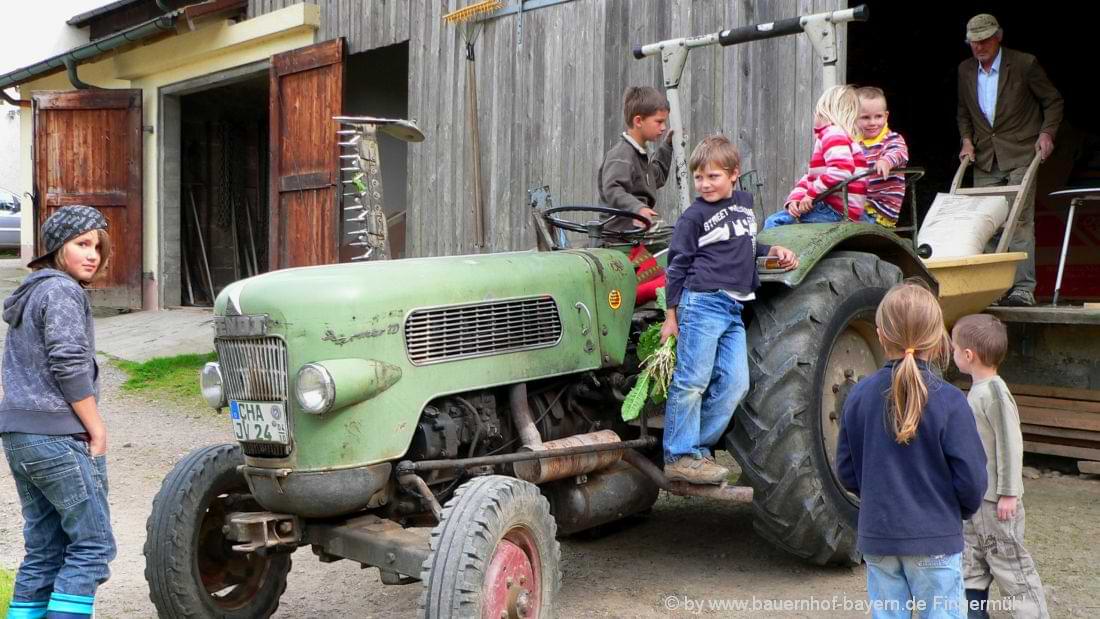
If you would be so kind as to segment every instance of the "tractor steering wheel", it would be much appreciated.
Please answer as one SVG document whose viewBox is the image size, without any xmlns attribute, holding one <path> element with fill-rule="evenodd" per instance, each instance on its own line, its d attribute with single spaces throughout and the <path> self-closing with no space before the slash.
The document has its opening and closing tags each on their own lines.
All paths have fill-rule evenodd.
<svg viewBox="0 0 1100 619">
<path fill-rule="evenodd" d="M 562 206 L 548 209 L 543 212 L 545 219 L 553 226 L 562 229 L 586 234 L 592 247 L 599 246 L 599 241 L 607 240 L 625 242 L 631 242 L 642 238 L 652 227 L 652 222 L 645 216 L 625 210 L 602 206 Z M 585 223 L 580 223 L 555 217 L 556 214 L 574 212 L 593 213 L 611 216 L 604 220 L 592 220 Z M 606 228 L 616 217 L 626 217 L 643 223 L 645 227 L 636 227 L 630 230 L 610 230 Z"/>
</svg>

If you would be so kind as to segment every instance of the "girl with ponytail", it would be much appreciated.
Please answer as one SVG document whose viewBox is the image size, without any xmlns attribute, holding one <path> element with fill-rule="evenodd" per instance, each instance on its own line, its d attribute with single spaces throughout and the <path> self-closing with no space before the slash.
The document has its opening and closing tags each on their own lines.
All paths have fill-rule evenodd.
<svg viewBox="0 0 1100 619">
<path fill-rule="evenodd" d="M 867 564 L 868 593 L 875 617 L 909 617 L 912 609 L 921 608 L 920 617 L 966 617 L 967 613 L 961 568 L 962 522 L 978 511 L 986 485 L 985 455 L 971 410 L 963 393 L 933 373 L 933 364 L 946 365 L 951 347 L 936 298 L 921 281 L 911 280 L 894 286 L 883 299 L 876 313 L 877 333 L 887 359 L 885 367 L 858 382 L 845 401 L 837 448 L 837 475 L 843 485 L 860 498 L 857 545 Z"/>
</svg>

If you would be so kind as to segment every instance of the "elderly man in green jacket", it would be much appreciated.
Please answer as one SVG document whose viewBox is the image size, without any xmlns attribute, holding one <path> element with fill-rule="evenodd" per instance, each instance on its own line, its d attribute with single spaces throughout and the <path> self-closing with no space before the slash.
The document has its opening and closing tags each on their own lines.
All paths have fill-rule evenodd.
<svg viewBox="0 0 1100 619">
<path fill-rule="evenodd" d="M 965 157 L 975 163 L 974 186 L 1015 185 L 1020 183 L 1031 160 L 1037 151 L 1044 161 L 1054 149 L 1054 139 L 1063 115 L 1063 99 L 1033 55 L 1001 47 L 1002 29 L 994 16 L 980 13 L 967 22 L 966 37 L 974 57 L 963 61 L 958 67 L 958 126 L 962 141 L 960 160 Z M 1034 306 L 1035 275 L 1034 242 L 1034 195 L 1020 209 L 1014 234 L 1008 246 L 1010 251 L 1025 251 L 1029 257 L 1018 266 L 1014 286 L 998 303 L 1009 306 Z"/>
</svg>

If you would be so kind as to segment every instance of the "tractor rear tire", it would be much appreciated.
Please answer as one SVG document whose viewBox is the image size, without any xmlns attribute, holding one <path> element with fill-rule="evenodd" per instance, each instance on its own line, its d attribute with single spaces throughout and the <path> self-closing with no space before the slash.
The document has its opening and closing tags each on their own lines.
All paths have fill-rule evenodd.
<svg viewBox="0 0 1100 619">
<path fill-rule="evenodd" d="M 232 511 L 263 511 L 251 496 L 246 480 L 236 469 L 244 463 L 240 447 L 234 443 L 203 447 L 192 451 L 172 469 L 156 495 L 148 522 L 144 553 L 146 560 L 145 576 L 159 617 L 171 619 L 195 618 L 246 619 L 270 617 L 275 611 L 286 586 L 292 558 L 286 553 L 273 553 L 263 556 L 256 553 L 239 553 L 231 549 L 232 543 L 221 533 L 225 516 Z"/>
<path fill-rule="evenodd" d="M 429 558 L 424 562 L 420 577 L 424 584 L 419 611 L 420 617 L 431 618 L 521 616 L 533 619 L 555 617 L 560 583 L 560 546 L 556 539 L 556 525 L 546 500 L 535 485 L 518 479 L 496 475 L 477 477 L 461 486 L 444 507 L 441 520 L 431 533 Z"/>
<path fill-rule="evenodd" d="M 902 279 L 901 270 L 872 254 L 860 252 L 834 252 L 822 259 L 799 286 L 771 295 L 759 294 L 747 332 L 751 389 L 734 418 L 733 428 L 726 436 L 726 446 L 737 459 L 754 490 L 754 530 L 775 546 L 817 564 L 857 565 L 861 558 L 855 546 L 858 499 L 844 490 L 835 476 L 835 450 L 842 400 L 853 383 L 881 368 L 884 360 L 874 327 L 874 312 L 887 291 Z"/>
</svg>

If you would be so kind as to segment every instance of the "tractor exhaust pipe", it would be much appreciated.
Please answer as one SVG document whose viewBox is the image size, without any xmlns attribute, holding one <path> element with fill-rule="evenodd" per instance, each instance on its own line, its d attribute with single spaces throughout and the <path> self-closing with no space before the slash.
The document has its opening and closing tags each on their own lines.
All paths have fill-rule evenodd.
<svg viewBox="0 0 1100 619">
<path fill-rule="evenodd" d="M 513 464 L 514 475 L 521 479 L 536 484 L 582 475 L 608 467 L 621 459 L 623 454 L 623 449 L 615 449 L 518 462 Z M 579 434 L 533 446 L 524 445 L 519 451 L 537 452 L 555 449 L 580 448 L 597 445 L 618 443 L 622 440 L 613 430 L 604 430 L 592 433 Z"/>
<path fill-rule="evenodd" d="M 583 447 L 621 442 L 621 438 L 611 430 L 575 435 L 544 443 L 533 420 L 527 395 L 526 384 L 520 383 L 511 388 L 509 398 L 513 421 L 522 443 L 519 453 Z M 517 462 L 513 463 L 513 470 L 517 478 L 537 484 L 583 475 L 606 467 L 621 459 L 623 450 L 617 449 Z"/>
<path fill-rule="evenodd" d="M 527 388 L 525 383 L 520 383 L 512 387 L 509 398 L 513 421 L 523 446 L 532 449 L 536 449 L 542 446 L 542 439 L 534 422 L 527 397 Z"/>
</svg>

